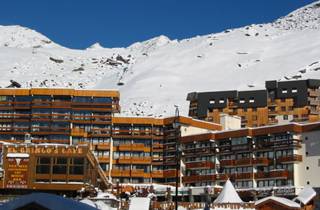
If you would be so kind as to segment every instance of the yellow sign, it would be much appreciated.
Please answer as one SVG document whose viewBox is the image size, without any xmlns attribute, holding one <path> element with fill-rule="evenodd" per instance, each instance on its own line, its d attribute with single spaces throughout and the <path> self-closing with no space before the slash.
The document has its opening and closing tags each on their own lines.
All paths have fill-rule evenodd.
<svg viewBox="0 0 320 210">
<path fill-rule="evenodd" d="M 7 153 L 19 153 L 38 154 L 64 154 L 68 155 L 77 154 L 83 154 L 83 148 L 79 147 L 41 147 L 37 146 L 39 147 L 8 147 Z"/>
</svg>

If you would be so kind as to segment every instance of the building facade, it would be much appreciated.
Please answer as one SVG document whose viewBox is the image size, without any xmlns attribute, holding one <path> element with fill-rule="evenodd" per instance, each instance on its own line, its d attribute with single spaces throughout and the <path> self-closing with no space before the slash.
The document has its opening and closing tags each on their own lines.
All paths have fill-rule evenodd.
<svg viewBox="0 0 320 210">
<path fill-rule="evenodd" d="M 178 137 L 177 129 L 173 125 L 178 122 L 183 126 L 182 135 L 221 130 L 221 126 L 217 124 L 195 120 L 191 118 L 181 117 L 155 118 L 123 117 L 114 117 L 113 114 L 120 111 L 118 91 L 59 89 L 49 89 L 36 88 L 32 89 L 0 89 L 0 141 L 12 143 L 24 143 L 43 144 L 88 145 L 98 160 L 101 167 L 108 178 L 114 182 L 127 183 L 174 183 L 176 175 L 176 145 Z"/>
<path fill-rule="evenodd" d="M 261 197 L 270 194 L 275 187 L 278 195 L 295 195 L 301 187 L 308 185 L 319 188 L 320 184 L 316 176 L 320 165 L 320 153 L 318 147 L 318 137 L 320 133 L 320 123 L 295 123 L 229 130 L 222 130 L 222 126 L 216 123 L 180 116 L 164 118 L 142 117 L 122 117 L 112 115 L 120 111 L 119 102 L 119 93 L 115 91 L 103 91 L 63 89 L 0 89 L 0 141 L 15 145 L 14 147 L 27 147 L 31 145 L 47 148 L 55 145 L 69 147 L 86 147 L 91 152 L 86 153 L 84 162 L 92 166 L 99 166 L 94 173 L 114 183 L 149 183 L 174 184 L 178 175 L 181 185 L 192 186 L 223 185 L 229 177 L 238 189 L 261 189 L 254 192 Z M 67 180 L 71 184 L 79 179 L 87 180 L 86 173 L 76 177 L 71 173 L 73 165 L 78 165 L 72 160 L 67 158 L 60 164 L 65 175 L 61 176 L 55 174 L 55 164 L 60 165 L 58 158 L 53 153 L 46 154 L 44 160 L 32 153 L 32 164 L 28 167 L 33 169 L 33 174 L 27 176 L 33 180 L 30 186 L 34 186 L 34 181 L 44 183 L 49 181 L 53 186 L 62 179 Z M 235 91 L 220 94 L 217 98 L 227 96 L 231 98 L 240 96 L 240 100 L 249 101 L 261 108 L 262 115 L 266 112 L 268 121 L 264 124 L 270 124 L 270 101 L 282 100 L 281 94 L 274 91 L 275 86 L 292 93 L 296 89 L 284 86 L 267 83 L 267 90 L 258 91 L 254 98 L 247 92 L 241 94 Z M 317 81 L 305 80 L 307 100 L 297 103 L 297 110 L 311 109 L 310 97 L 314 92 L 314 100 L 318 100 Z M 7 153 L 28 153 L 24 152 L 7 152 L 5 147 L 2 152 L 1 165 L 3 183 L 8 183 L 5 177 L 8 170 Z M 223 102 L 218 101 L 212 102 L 214 111 L 215 105 L 230 104 L 229 98 L 225 98 Z M 202 105 L 202 94 L 198 94 L 198 98 Z M 276 112 L 281 107 L 288 106 L 276 105 Z M 311 120 L 312 115 L 309 111 L 307 118 Z M 303 88 L 298 87 L 297 92 L 303 92 Z M 285 103 L 293 99 L 285 98 Z M 207 95 L 204 100 L 209 100 Z M 60 156 L 64 157 L 61 151 Z"/>
<path fill-rule="evenodd" d="M 320 183 L 317 177 L 317 172 L 320 168 L 320 151 L 318 145 L 318 137 L 320 129 L 320 122 L 301 124 L 293 123 L 284 125 L 257 127 L 259 128 L 248 128 L 229 131 L 221 131 L 204 134 L 187 136 L 180 138 L 184 153 L 183 160 L 185 164 L 185 173 L 182 179 L 185 186 L 194 186 L 221 185 L 229 178 L 235 183 L 235 187 L 239 189 L 256 190 L 257 196 L 262 196 L 270 195 L 273 189 L 278 196 L 284 196 L 295 195 L 304 186 L 310 186 L 320 189 Z"/>
<path fill-rule="evenodd" d="M 266 81 L 265 85 L 266 89 L 262 90 L 242 91 L 236 91 L 198 92 L 189 93 L 186 100 L 190 101 L 189 112 L 189 116 L 198 119 L 209 121 L 216 123 L 220 123 L 220 114 L 224 113 L 229 115 L 233 115 L 241 117 L 241 127 L 253 127 L 278 124 L 285 124 L 293 121 L 297 122 L 302 121 L 315 121 L 319 120 L 320 102 L 320 80 L 308 79 L 309 80 L 285 81 L 281 82 L 273 81 Z"/>
</svg>

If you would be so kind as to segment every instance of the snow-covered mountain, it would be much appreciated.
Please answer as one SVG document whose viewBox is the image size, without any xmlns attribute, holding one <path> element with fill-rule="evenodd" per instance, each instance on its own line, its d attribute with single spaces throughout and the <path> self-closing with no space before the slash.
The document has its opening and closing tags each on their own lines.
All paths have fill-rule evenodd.
<svg viewBox="0 0 320 210">
<path fill-rule="evenodd" d="M 104 48 L 98 42 L 84 50 L 69 49 L 55 43 L 48 38 L 37 32 L 20 26 L 0 26 L 0 87 L 6 87 L 11 84 L 10 80 L 14 80 L 24 87 L 58 87 L 108 89 L 120 89 L 121 95 L 122 115 L 156 116 L 171 115 L 174 111 L 174 104 L 180 106 L 182 114 L 187 114 L 188 106 L 186 99 L 187 93 L 193 91 L 206 91 L 232 89 L 251 89 L 264 88 L 264 80 L 285 80 L 313 78 L 320 78 L 320 1 L 317 1 L 271 23 L 263 24 L 256 24 L 236 29 L 229 29 L 219 33 L 202 36 L 181 40 L 171 40 L 165 36 L 160 36 L 143 42 L 135 43 L 126 48 Z"/>
</svg>

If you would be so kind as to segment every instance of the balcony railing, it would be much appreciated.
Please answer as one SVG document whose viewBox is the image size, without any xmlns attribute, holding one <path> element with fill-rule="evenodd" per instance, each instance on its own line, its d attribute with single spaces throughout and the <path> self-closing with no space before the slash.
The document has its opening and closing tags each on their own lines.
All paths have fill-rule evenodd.
<svg viewBox="0 0 320 210">
<path fill-rule="evenodd" d="M 293 162 L 299 162 L 297 161 L 301 162 L 302 160 L 302 155 L 299 155 L 295 154 L 290 156 L 285 156 L 277 158 L 277 162 L 278 161 L 282 163 Z"/>
<path fill-rule="evenodd" d="M 212 181 L 216 180 L 216 175 L 188 175 L 190 176 L 186 176 L 182 177 L 182 181 L 185 183 L 189 183 L 200 182 Z"/>
<path fill-rule="evenodd" d="M 235 164 L 235 160 L 227 159 L 229 160 L 225 159 L 227 160 L 220 160 L 220 165 L 223 166 L 234 166 Z"/>
<path fill-rule="evenodd" d="M 164 177 L 175 177 L 176 175 L 176 170 L 174 169 L 166 169 L 168 170 L 164 170 L 163 175 L 164 173 Z M 178 173 L 180 173 L 179 170 Z"/>
<path fill-rule="evenodd" d="M 131 175 L 130 170 L 124 170 L 116 169 L 112 169 L 111 174 L 111 176 L 116 177 L 130 177 Z"/>
<path fill-rule="evenodd" d="M 85 132 L 85 130 L 81 128 L 74 128 L 72 129 L 71 130 L 71 136 L 78 136 L 87 137 L 87 132 Z"/>
<path fill-rule="evenodd" d="M 110 148 L 110 143 L 99 143 L 96 145 L 96 149 L 99 150 L 109 150 Z"/>
<path fill-rule="evenodd" d="M 276 171 L 264 172 L 258 172 L 255 174 L 255 178 L 257 179 L 261 179 L 276 178 L 288 178 L 289 176 L 289 171 L 283 170 L 278 170 L 280 171 L 274 170 Z"/>
<path fill-rule="evenodd" d="M 164 176 L 164 172 L 162 170 L 158 170 L 156 171 L 152 171 L 151 174 L 152 178 L 163 178 Z"/>
<path fill-rule="evenodd" d="M 151 157 L 132 157 L 132 164 L 151 164 Z"/>
<path fill-rule="evenodd" d="M 144 177 L 145 174 L 144 170 L 136 169 L 132 170 L 131 171 L 131 177 Z"/>
<path fill-rule="evenodd" d="M 186 166 L 186 168 L 214 168 L 215 166 L 215 164 L 213 162 L 209 161 L 199 161 L 195 162 L 190 162 L 185 164 Z"/>
</svg>

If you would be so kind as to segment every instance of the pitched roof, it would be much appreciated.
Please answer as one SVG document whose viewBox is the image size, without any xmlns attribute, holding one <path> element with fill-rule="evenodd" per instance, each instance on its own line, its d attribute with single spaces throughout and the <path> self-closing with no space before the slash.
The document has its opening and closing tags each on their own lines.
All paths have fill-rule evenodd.
<svg viewBox="0 0 320 210">
<path fill-rule="evenodd" d="M 228 179 L 225 184 L 222 190 L 219 195 L 215 200 L 214 203 L 243 203 L 243 202 L 236 191 L 230 180 Z"/>
<path fill-rule="evenodd" d="M 21 208 L 26 206 L 32 203 L 33 204 L 44 207 L 50 210 L 59 210 L 63 209 L 74 210 L 97 210 L 97 209 L 89 206 L 89 205 L 78 202 L 64 197 L 46 193 L 34 193 L 30 194 L 24 195 L 18 197 L 15 199 L 3 204 L 0 208 L 1 209 L 11 210 Z"/>
<path fill-rule="evenodd" d="M 300 192 L 297 197 L 292 200 L 294 201 L 298 200 L 299 201 L 305 205 L 316 196 L 316 194 L 315 189 L 314 191 L 312 187 L 306 187 L 301 191 Z"/>
<path fill-rule="evenodd" d="M 266 202 L 271 200 L 277 203 L 287 206 L 287 207 L 296 208 L 300 209 L 300 205 L 297 203 L 293 201 L 282 197 L 270 196 L 268 197 L 266 197 L 255 202 L 255 206 L 258 206 Z"/>
</svg>

